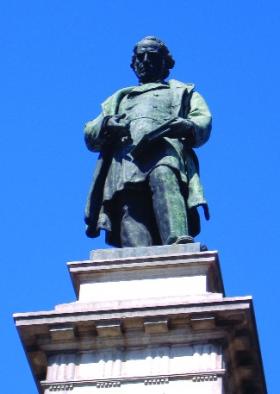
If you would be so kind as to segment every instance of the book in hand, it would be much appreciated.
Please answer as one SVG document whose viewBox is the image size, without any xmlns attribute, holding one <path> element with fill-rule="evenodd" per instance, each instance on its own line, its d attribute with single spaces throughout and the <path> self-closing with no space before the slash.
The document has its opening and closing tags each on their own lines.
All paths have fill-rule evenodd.
<svg viewBox="0 0 280 394">
<path fill-rule="evenodd" d="M 155 129 L 148 133 L 140 140 L 138 144 L 131 149 L 130 154 L 136 159 L 144 153 L 150 146 L 161 138 L 167 135 L 170 130 L 170 125 L 175 119 L 176 118 L 172 118 Z"/>
</svg>

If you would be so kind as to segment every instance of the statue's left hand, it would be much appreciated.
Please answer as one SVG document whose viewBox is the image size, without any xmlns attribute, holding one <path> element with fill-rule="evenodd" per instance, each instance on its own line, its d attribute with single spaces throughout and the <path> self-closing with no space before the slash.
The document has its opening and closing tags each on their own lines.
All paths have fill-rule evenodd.
<svg viewBox="0 0 280 394">
<path fill-rule="evenodd" d="M 192 122 L 186 119 L 180 117 L 176 117 L 168 126 L 170 129 L 166 136 L 170 138 L 187 138 L 185 139 L 193 138 L 193 133 L 194 129 L 193 124 Z"/>
</svg>

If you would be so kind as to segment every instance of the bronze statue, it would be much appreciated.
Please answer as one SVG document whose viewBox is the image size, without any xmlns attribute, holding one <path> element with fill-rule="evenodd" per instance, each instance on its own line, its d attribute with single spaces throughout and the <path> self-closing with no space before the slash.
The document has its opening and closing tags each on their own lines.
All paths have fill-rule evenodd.
<svg viewBox="0 0 280 394">
<path fill-rule="evenodd" d="M 199 147 L 208 140 L 211 129 L 211 114 L 202 96 L 194 91 L 194 85 L 166 79 L 175 63 L 166 45 L 156 37 L 148 36 L 138 42 L 134 49 L 131 66 L 139 80 L 139 85 L 122 89 L 116 92 L 103 103 L 102 112 L 97 118 L 87 123 L 85 129 L 85 138 L 88 149 L 100 153 L 86 209 L 87 236 L 92 237 L 98 236 L 102 228 L 106 231 L 106 242 L 117 247 L 158 245 L 193 242 L 193 237 L 200 232 L 200 223 L 197 207 L 203 206 L 206 218 L 209 219 L 208 208 L 200 181 L 198 161 L 193 149 Z"/>
</svg>

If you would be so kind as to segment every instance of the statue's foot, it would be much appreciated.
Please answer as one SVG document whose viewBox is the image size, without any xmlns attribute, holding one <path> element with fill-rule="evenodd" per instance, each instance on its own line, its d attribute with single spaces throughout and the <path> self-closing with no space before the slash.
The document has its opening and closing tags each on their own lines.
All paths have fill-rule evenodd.
<svg viewBox="0 0 280 394">
<path fill-rule="evenodd" d="M 186 236 L 181 236 L 176 239 L 174 243 L 175 244 L 183 244 L 192 243 L 194 242 L 194 238 L 188 235 L 184 235 Z"/>
<path fill-rule="evenodd" d="M 87 237 L 92 238 L 96 237 L 96 232 L 94 231 L 93 230 L 90 226 L 86 226 L 86 228 L 85 232 L 87 236 Z"/>
</svg>

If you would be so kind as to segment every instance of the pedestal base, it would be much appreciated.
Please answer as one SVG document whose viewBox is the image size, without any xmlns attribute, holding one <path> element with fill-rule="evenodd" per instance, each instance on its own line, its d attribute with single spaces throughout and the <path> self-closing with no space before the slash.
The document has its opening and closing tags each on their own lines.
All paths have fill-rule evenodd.
<svg viewBox="0 0 280 394">
<path fill-rule="evenodd" d="M 64 393 L 71 391 L 75 394 L 93 394 L 103 388 L 109 393 L 138 393 L 165 394 L 177 392 L 228 394 L 266 394 L 251 297 L 225 298 L 217 253 L 210 251 L 201 253 L 199 244 L 144 248 L 111 249 L 91 252 L 91 260 L 67 263 L 78 299 L 75 303 L 57 305 L 53 311 L 18 314 L 14 316 L 18 330 L 26 350 L 39 390 L 45 394 L 57 391 Z"/>
</svg>

